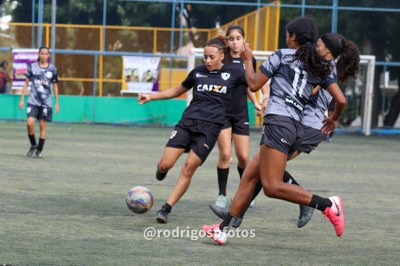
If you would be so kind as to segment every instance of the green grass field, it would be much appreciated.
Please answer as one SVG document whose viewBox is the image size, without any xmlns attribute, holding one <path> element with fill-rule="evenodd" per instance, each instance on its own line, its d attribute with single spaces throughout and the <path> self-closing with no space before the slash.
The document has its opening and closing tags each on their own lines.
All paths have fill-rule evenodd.
<svg viewBox="0 0 400 266">
<path fill-rule="evenodd" d="M 346 135 L 336 135 L 331 143 L 323 143 L 311 155 L 302 155 L 289 163 L 288 170 L 305 187 L 323 196 L 342 195 L 346 217 L 346 227 L 343 237 L 337 238 L 331 225 L 317 210 L 310 223 L 302 229 L 295 227 L 299 210 L 297 205 L 259 195 L 256 208 L 249 209 L 241 230 L 255 230 L 255 238 L 230 238 L 225 246 L 218 246 L 209 238 L 192 239 L 185 232 L 182 237 L 167 237 L 165 232 L 152 240 L 146 240 L 143 235 L 145 229 L 149 227 L 170 232 L 184 229 L 193 234 L 204 224 L 212 224 L 220 221 L 210 210 L 208 205 L 215 200 L 218 192 L 216 174 L 217 150 L 215 149 L 204 164 L 197 172 L 187 193 L 174 208 L 166 225 L 158 224 L 155 220 L 155 213 L 165 201 L 171 191 L 183 162 L 182 157 L 163 182 L 159 182 L 154 177 L 156 165 L 171 132 L 171 128 L 146 128 L 97 125 L 49 124 L 43 159 L 26 158 L 25 154 L 29 148 L 25 123 L 0 122 L 0 264 L 21 265 L 260 265 L 400 265 L 400 137 Z M 153 208 L 147 214 L 137 215 L 129 211 L 125 204 L 125 196 L 128 189 L 137 185 L 147 186 L 154 193 L 155 201 Z M 233 197 L 239 181 L 234 157 L 228 187 L 228 196 Z M 251 142 L 251 155 L 257 151 L 260 136 L 260 132 L 252 131 Z"/>
</svg>

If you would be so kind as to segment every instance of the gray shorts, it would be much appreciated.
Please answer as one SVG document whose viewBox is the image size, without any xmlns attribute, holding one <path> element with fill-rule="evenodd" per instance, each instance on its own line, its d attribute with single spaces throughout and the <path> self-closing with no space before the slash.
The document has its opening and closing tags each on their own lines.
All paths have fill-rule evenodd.
<svg viewBox="0 0 400 266">
<path fill-rule="evenodd" d="M 303 129 L 300 123 L 292 118 L 284 116 L 276 115 L 267 115 L 264 119 L 264 123 L 260 145 L 263 144 L 289 155 L 292 152 L 298 148 L 302 141 Z"/>
<path fill-rule="evenodd" d="M 302 141 L 299 147 L 298 146 L 298 150 L 305 153 L 309 153 L 315 149 L 325 138 L 326 136 L 322 134 L 321 130 L 316 129 L 308 126 L 302 125 L 303 129 L 303 134 Z"/>
</svg>

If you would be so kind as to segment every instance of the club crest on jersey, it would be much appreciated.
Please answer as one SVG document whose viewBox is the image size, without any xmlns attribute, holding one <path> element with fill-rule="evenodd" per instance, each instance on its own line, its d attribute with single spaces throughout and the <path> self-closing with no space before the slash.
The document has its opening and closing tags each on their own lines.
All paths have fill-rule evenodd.
<svg viewBox="0 0 400 266">
<path fill-rule="evenodd" d="M 230 73 L 223 72 L 222 74 L 221 72 L 221 78 L 226 81 L 227 80 L 230 78 Z"/>
</svg>

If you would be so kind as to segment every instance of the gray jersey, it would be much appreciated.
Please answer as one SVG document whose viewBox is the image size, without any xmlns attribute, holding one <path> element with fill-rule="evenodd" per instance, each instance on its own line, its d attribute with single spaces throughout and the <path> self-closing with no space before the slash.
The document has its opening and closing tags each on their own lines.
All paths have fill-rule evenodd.
<svg viewBox="0 0 400 266">
<path fill-rule="evenodd" d="M 50 63 L 47 68 L 41 68 L 38 61 L 29 65 L 24 75 L 30 80 L 31 84 L 31 89 L 28 100 L 28 103 L 37 106 L 48 107 L 52 107 L 51 88 L 51 84 L 58 83 L 58 77 L 57 70 L 55 66 Z"/>
<path fill-rule="evenodd" d="M 260 67 L 261 72 L 271 79 L 271 84 L 270 99 L 264 115 L 273 114 L 291 117 L 297 121 L 301 121 L 303 116 L 304 108 L 308 102 L 312 89 L 319 85 L 322 87 L 326 87 L 335 81 L 327 78 L 323 80 L 309 75 L 301 62 L 294 57 L 296 50 L 294 49 L 280 49 L 273 53 Z"/>
<path fill-rule="evenodd" d="M 328 116 L 328 106 L 332 99 L 332 97 L 328 91 L 323 87 L 318 91 L 318 93 L 310 97 L 310 103 L 305 106 L 303 119 L 301 124 L 317 129 L 321 129 L 323 124 L 323 120 Z M 332 61 L 333 69 L 331 76 L 332 79 L 337 80 L 337 72 L 336 65 L 334 61 Z"/>
</svg>

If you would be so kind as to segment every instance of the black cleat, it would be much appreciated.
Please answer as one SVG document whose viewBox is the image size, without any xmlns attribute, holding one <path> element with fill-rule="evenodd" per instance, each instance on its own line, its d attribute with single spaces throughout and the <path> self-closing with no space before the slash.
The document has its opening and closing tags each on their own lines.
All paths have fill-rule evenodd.
<svg viewBox="0 0 400 266">
<path fill-rule="evenodd" d="M 229 212 L 229 208 L 227 208 L 221 207 L 213 203 L 209 205 L 211 209 L 219 218 L 223 219 L 227 216 Z M 241 224 L 243 220 L 243 218 L 239 218 L 235 219 L 232 225 L 233 228 L 238 228 Z"/>
<path fill-rule="evenodd" d="M 43 156 L 42 155 L 42 151 L 36 150 L 35 155 L 34 154 L 33 158 L 42 158 Z"/>
<path fill-rule="evenodd" d="M 160 181 L 162 181 L 166 176 L 168 172 L 164 173 L 162 173 L 157 170 L 156 175 L 156 179 Z"/>
<path fill-rule="evenodd" d="M 157 211 L 156 219 L 159 223 L 166 224 L 168 220 L 168 213 L 162 209 L 158 210 L 160 211 Z"/>
<path fill-rule="evenodd" d="M 37 146 L 31 146 L 29 150 L 26 155 L 28 156 L 26 157 L 32 157 L 34 154 L 37 148 Z"/>
<path fill-rule="evenodd" d="M 300 228 L 304 226 L 311 220 L 314 210 L 315 209 L 309 206 L 303 205 L 299 205 L 300 209 L 300 215 L 297 223 L 297 227 Z"/>
</svg>

